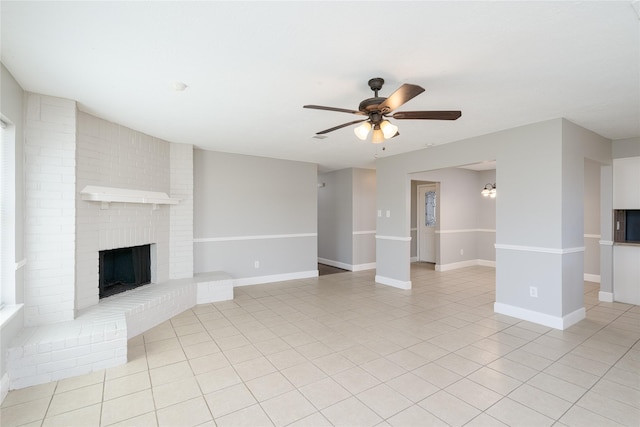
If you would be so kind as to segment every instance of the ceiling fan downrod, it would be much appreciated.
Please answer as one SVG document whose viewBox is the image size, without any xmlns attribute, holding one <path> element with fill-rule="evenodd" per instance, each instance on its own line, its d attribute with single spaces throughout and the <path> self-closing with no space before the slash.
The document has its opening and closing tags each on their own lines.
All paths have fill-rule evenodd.
<svg viewBox="0 0 640 427">
<path fill-rule="evenodd" d="M 382 87 L 384 83 L 384 79 L 382 78 L 373 78 L 368 81 L 368 85 L 369 85 L 372 91 L 374 91 L 374 97 L 378 99 L 378 92 Z"/>
</svg>

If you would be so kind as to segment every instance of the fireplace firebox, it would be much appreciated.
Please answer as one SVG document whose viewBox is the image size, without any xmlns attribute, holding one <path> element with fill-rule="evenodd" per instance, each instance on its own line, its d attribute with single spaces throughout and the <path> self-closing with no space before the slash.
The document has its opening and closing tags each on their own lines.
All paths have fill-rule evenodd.
<svg viewBox="0 0 640 427">
<path fill-rule="evenodd" d="M 151 256 L 150 245 L 144 245 L 131 247 L 100 251 L 99 254 L 99 297 L 100 299 L 136 288 L 151 282 Z"/>
</svg>

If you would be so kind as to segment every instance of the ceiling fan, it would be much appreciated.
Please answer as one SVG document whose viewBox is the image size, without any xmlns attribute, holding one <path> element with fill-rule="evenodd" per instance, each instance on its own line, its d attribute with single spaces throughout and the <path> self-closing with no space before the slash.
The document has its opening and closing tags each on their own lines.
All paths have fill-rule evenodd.
<svg viewBox="0 0 640 427">
<path fill-rule="evenodd" d="M 461 117 L 461 111 L 408 111 L 391 113 L 396 109 L 426 90 L 418 85 L 404 84 L 387 98 L 377 96 L 384 83 L 384 78 L 373 78 L 368 81 L 369 86 L 374 93 L 374 97 L 363 100 L 359 105 L 358 110 L 354 110 L 316 105 L 304 105 L 303 108 L 343 112 L 367 117 L 346 123 L 315 133 L 319 136 L 354 124 L 363 123 L 353 130 L 359 139 L 365 140 L 372 129 L 372 143 L 381 143 L 385 140 L 399 135 L 398 128 L 386 119 L 390 116 L 394 119 L 401 120 L 411 119 L 430 120 L 455 120 Z"/>
</svg>

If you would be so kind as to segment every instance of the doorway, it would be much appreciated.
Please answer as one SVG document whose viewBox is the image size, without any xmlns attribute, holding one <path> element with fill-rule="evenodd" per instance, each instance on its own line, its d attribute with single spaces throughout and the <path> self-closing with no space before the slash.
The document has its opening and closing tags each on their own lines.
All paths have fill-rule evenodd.
<svg viewBox="0 0 640 427">
<path fill-rule="evenodd" d="M 437 186 L 434 182 L 433 184 L 423 184 L 417 186 L 417 261 L 423 262 L 436 263 L 436 236 L 435 232 L 438 222 L 438 190 Z"/>
</svg>

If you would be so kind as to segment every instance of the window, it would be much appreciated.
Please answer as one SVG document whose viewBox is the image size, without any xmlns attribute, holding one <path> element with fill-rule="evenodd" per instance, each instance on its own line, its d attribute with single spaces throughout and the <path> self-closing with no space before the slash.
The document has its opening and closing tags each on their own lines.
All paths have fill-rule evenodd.
<svg viewBox="0 0 640 427">
<path fill-rule="evenodd" d="M 425 225 L 428 227 L 436 227 L 436 216 L 437 196 L 435 191 L 429 191 L 425 193 Z"/>
</svg>

